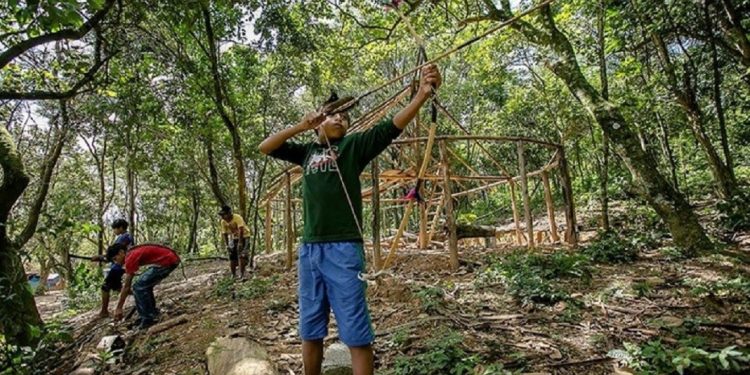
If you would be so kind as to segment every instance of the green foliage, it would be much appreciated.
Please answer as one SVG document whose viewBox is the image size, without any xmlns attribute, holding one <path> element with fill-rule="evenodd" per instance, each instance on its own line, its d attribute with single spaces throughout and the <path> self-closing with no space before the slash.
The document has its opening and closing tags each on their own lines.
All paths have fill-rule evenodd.
<svg viewBox="0 0 750 375">
<path fill-rule="evenodd" d="M 690 254 L 683 249 L 679 247 L 673 246 L 666 246 L 659 249 L 659 253 L 666 259 L 670 261 L 677 261 L 687 259 Z"/>
<path fill-rule="evenodd" d="M 741 230 L 746 230 L 750 229 L 750 196 L 740 194 L 727 200 L 721 201 L 717 204 L 717 208 L 720 212 L 719 221 L 722 227 L 727 230 L 733 232 Z"/>
<path fill-rule="evenodd" d="M 432 313 L 437 312 L 438 308 L 442 306 L 445 293 L 443 289 L 439 287 L 424 287 L 419 289 L 415 294 L 420 301 L 423 310 L 427 313 Z"/>
<path fill-rule="evenodd" d="M 674 348 L 667 347 L 660 340 L 648 342 L 640 346 L 629 342 L 623 343 L 625 350 L 618 349 L 610 351 L 607 355 L 618 360 L 629 367 L 635 369 L 640 375 L 683 374 L 687 373 L 694 374 L 713 374 L 738 373 L 749 368 L 750 360 L 750 355 L 739 350 L 734 346 L 726 347 L 719 351 L 713 351 L 692 346 L 681 346 Z"/>
<path fill-rule="evenodd" d="M 691 289 L 691 293 L 696 296 L 702 297 L 710 295 L 735 300 L 748 300 L 750 297 L 750 279 L 744 276 L 739 276 L 732 278 L 722 278 L 718 280 L 712 280 L 712 281 L 695 278 L 687 278 L 682 282 Z"/>
<path fill-rule="evenodd" d="M 401 356 L 396 358 L 392 375 L 427 375 L 438 374 L 455 375 L 472 374 L 474 368 L 479 362 L 478 356 L 472 355 L 468 355 L 461 346 L 463 338 L 458 332 L 451 331 L 437 333 L 427 342 L 425 350 L 421 353 L 411 357 Z"/>
<path fill-rule="evenodd" d="M 614 232 L 610 231 L 608 232 L 600 232 L 596 240 L 584 248 L 583 253 L 595 262 L 602 263 L 610 263 L 614 264 L 621 263 L 628 263 L 634 261 L 637 257 L 637 251 L 635 245 L 631 242 Z"/>
<path fill-rule="evenodd" d="M 260 297 L 269 292 L 272 285 L 276 283 L 279 279 L 278 274 L 267 278 L 257 276 L 243 282 L 239 282 L 230 276 L 225 277 L 219 280 L 214 287 L 214 293 L 217 297 L 237 299 L 255 299 Z"/>
<path fill-rule="evenodd" d="M 632 288 L 633 290 L 639 298 L 642 298 L 648 296 L 653 290 L 653 285 L 650 283 L 646 281 L 639 281 L 641 282 L 636 282 L 632 284 Z"/>
<path fill-rule="evenodd" d="M 462 213 L 464 214 L 459 214 L 457 219 L 456 222 L 458 225 L 470 225 L 477 221 L 478 217 L 476 214 L 472 213 Z"/>
<path fill-rule="evenodd" d="M 73 270 L 73 273 L 67 289 L 68 299 L 66 303 L 68 309 L 77 310 L 86 310 L 92 308 L 99 303 L 99 293 L 102 280 L 102 274 L 100 269 L 92 266 L 84 262 L 79 262 Z"/>
<path fill-rule="evenodd" d="M 519 251 L 512 253 L 500 260 L 492 262 L 488 268 L 483 272 L 478 281 L 480 285 L 494 284 L 501 281 L 506 287 L 508 292 L 524 304 L 535 303 L 553 304 L 569 298 L 568 293 L 560 287 L 557 278 L 577 278 L 586 283 L 590 281 L 591 275 L 589 262 L 584 256 L 577 254 L 570 254 L 560 250 L 550 255 L 534 254 Z"/>
<path fill-rule="evenodd" d="M 56 351 L 62 345 L 66 343 L 72 342 L 73 338 L 70 328 L 55 321 L 46 324 L 43 328 L 35 327 L 32 330 L 39 339 L 38 343 L 35 347 L 23 346 L 19 346 L 8 343 L 4 335 L 0 334 L 0 375 L 21 375 L 43 373 L 48 373 L 47 368 L 52 360 L 56 359 L 57 354 Z"/>
</svg>

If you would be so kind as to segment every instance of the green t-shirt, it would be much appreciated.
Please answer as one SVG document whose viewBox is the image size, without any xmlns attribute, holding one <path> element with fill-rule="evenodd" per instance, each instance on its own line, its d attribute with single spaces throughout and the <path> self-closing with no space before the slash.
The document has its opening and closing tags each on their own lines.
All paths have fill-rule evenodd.
<svg viewBox="0 0 750 375">
<path fill-rule="evenodd" d="M 304 221 L 303 239 L 304 243 L 344 241 L 362 241 L 361 237 L 345 194 L 334 163 L 326 145 L 315 142 L 300 144 L 287 141 L 269 155 L 302 166 L 304 175 L 302 180 Z M 385 149 L 402 131 L 393 124 L 392 119 L 386 119 L 367 131 L 347 135 L 339 140 L 331 142 L 331 148 L 338 157 L 336 161 L 359 222 L 362 226 L 362 206 L 361 187 L 359 176 L 370 161 Z"/>
</svg>

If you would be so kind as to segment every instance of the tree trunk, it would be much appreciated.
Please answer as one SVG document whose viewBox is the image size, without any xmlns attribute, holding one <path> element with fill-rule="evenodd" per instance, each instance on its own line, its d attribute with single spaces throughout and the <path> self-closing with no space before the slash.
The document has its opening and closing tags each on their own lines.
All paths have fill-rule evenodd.
<svg viewBox="0 0 750 375">
<path fill-rule="evenodd" d="M 265 174 L 267 170 L 268 163 L 270 159 L 268 158 L 263 158 L 261 170 L 255 180 L 256 184 L 254 187 L 250 210 L 252 211 L 253 223 L 253 229 L 252 240 L 249 263 L 250 268 L 254 267 L 254 259 L 257 249 L 259 227 L 259 223 L 261 219 L 260 214 L 260 209 L 258 202 L 260 199 L 261 193 L 264 189 Z"/>
<path fill-rule="evenodd" d="M 715 41 L 713 37 L 713 30 L 710 23 L 710 17 L 707 2 L 704 7 L 706 22 L 706 31 L 710 36 L 710 40 L 713 75 L 713 98 L 718 118 L 721 142 L 725 163 L 732 177 L 736 179 L 734 172 L 733 159 L 730 151 L 726 125 L 726 121 L 724 111 L 721 94 L 721 90 L 722 76 L 719 63 L 717 50 Z"/>
<path fill-rule="evenodd" d="M 668 129 L 661 116 L 658 112 L 655 112 L 655 116 L 659 125 L 661 133 L 661 140 L 663 151 L 668 162 L 670 167 L 670 174 L 672 179 L 672 183 L 675 190 L 679 192 L 679 185 L 677 171 L 677 167 L 673 151 L 669 141 L 669 133 Z"/>
<path fill-rule="evenodd" d="M 600 186 L 601 218 L 601 228 L 605 231 L 609 231 L 610 227 L 608 208 L 608 175 L 609 153 L 609 139 L 606 134 L 602 134 L 602 162 L 600 166 L 600 174 L 599 178 Z M 598 57 L 599 63 L 602 98 L 609 101 L 607 69 L 605 51 L 605 5 L 604 0 L 600 0 L 597 15 L 598 43 Z"/>
<path fill-rule="evenodd" d="M 52 177 L 63 148 L 67 139 L 68 131 L 70 127 L 67 109 L 67 104 L 63 101 L 60 102 L 62 124 L 59 126 L 56 140 L 48 154 L 42 167 L 40 183 L 39 189 L 29 211 L 29 217 L 24 228 L 20 234 L 15 240 L 15 246 L 20 249 L 32 238 L 36 231 L 40 215 L 48 194 Z"/>
<path fill-rule="evenodd" d="M 215 104 L 224 125 L 230 133 L 232 140 L 232 150 L 238 185 L 239 207 L 239 212 L 244 214 L 247 212 L 245 170 L 241 139 L 237 125 L 232 120 L 227 113 L 225 105 L 227 104 L 228 98 L 223 87 L 222 81 L 219 69 L 219 52 L 215 42 L 215 37 L 211 21 L 210 10 L 203 4 L 202 10 L 209 47 L 208 56 L 210 63 L 213 81 L 214 97 Z"/>
<path fill-rule="evenodd" d="M 212 140 L 206 140 L 205 143 L 207 155 L 209 171 L 209 184 L 212 192 L 215 198 L 221 207 L 222 206 L 227 205 L 227 200 L 222 192 L 219 181 L 218 172 L 216 167 Z"/>
<path fill-rule="evenodd" d="M 540 21 L 544 30 L 540 30 L 523 21 L 516 22 L 513 27 L 519 30 L 533 43 L 551 48 L 558 60 L 549 62 L 548 66 L 555 75 L 562 79 L 576 99 L 580 101 L 589 113 L 602 128 L 613 144 L 616 154 L 621 158 L 628 169 L 641 194 L 667 225 L 677 245 L 690 250 L 706 250 L 713 246 L 700 225 L 696 216 L 682 195 L 676 191 L 658 171 L 653 156 L 643 151 L 635 134 L 620 112 L 616 105 L 604 99 L 600 94 L 587 80 L 580 70 L 574 50 L 569 40 L 556 26 L 549 5 L 541 9 Z M 495 15 L 503 15 L 496 10 Z"/>
<path fill-rule="evenodd" d="M 131 156 L 128 157 L 128 162 L 126 166 L 126 179 L 127 189 L 128 211 L 128 220 L 129 224 L 130 232 L 133 237 L 137 237 L 137 226 L 135 221 L 136 211 L 136 194 L 135 190 L 136 182 L 136 171 L 132 168 Z"/>
<path fill-rule="evenodd" d="M 189 241 L 187 251 L 191 254 L 197 253 L 198 247 L 197 242 L 197 238 L 198 222 L 200 211 L 200 193 L 197 189 L 193 189 L 191 192 L 192 214 L 191 221 L 189 237 Z"/>
<path fill-rule="evenodd" d="M 721 158 L 709 138 L 705 128 L 702 112 L 697 101 L 696 93 L 691 77 L 692 69 L 686 68 L 683 78 L 683 88 L 679 87 L 677 76 L 666 45 L 660 34 L 651 31 L 651 38 L 656 48 L 668 79 L 668 87 L 686 114 L 691 130 L 705 153 L 720 197 L 727 199 L 733 197 L 738 191 L 737 183 L 730 170 Z"/>
<path fill-rule="evenodd" d="M 721 6 L 720 11 L 724 13 L 725 17 L 719 16 L 719 22 L 725 35 L 733 44 L 735 48 L 735 53 L 739 55 L 740 62 L 746 67 L 750 67 L 750 42 L 747 37 L 747 31 L 743 28 L 740 17 L 734 7 L 731 0 L 720 0 Z"/>
<path fill-rule="evenodd" d="M 34 327 L 42 326 L 42 321 L 35 304 L 33 296 L 28 284 L 18 248 L 13 245 L 8 236 L 7 229 L 7 222 L 12 207 L 28 185 L 29 179 L 24 170 L 24 166 L 11 137 L 5 126 L 0 126 L 0 166 L 3 172 L 3 178 L 0 187 L 0 293 L 5 299 L 0 306 L 0 330 L 9 342 L 21 345 L 32 345 L 39 339 L 33 335 Z"/>
</svg>

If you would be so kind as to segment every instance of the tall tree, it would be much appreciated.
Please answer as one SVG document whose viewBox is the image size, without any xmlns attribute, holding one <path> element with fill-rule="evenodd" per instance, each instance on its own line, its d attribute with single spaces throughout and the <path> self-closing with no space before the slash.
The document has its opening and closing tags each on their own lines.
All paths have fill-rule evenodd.
<svg viewBox="0 0 750 375">
<path fill-rule="evenodd" d="M 629 170 L 640 194 L 659 215 L 669 228 L 676 244 L 687 249 L 704 250 L 711 248 L 711 243 L 698 221 L 697 217 L 683 196 L 671 186 L 658 170 L 652 167 L 657 164 L 652 155 L 642 149 L 637 136 L 629 123 L 622 115 L 617 105 L 605 99 L 584 76 L 579 65 L 575 51 L 567 36 L 557 26 L 551 6 L 547 5 L 540 10 L 536 18 L 538 27 L 524 20 L 516 21 L 511 27 L 523 34 L 527 40 L 550 51 L 552 55 L 546 66 L 566 84 L 571 93 L 585 108 L 602 129 L 604 133 L 614 144 L 614 150 Z M 484 0 L 488 13 L 486 17 L 500 22 L 510 19 L 512 14 L 509 0 L 502 0 L 500 9 L 490 0 Z"/>
</svg>

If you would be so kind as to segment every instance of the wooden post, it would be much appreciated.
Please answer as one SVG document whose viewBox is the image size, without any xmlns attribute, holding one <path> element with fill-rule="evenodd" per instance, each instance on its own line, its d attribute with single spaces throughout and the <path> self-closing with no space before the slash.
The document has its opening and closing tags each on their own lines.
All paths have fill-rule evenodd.
<svg viewBox="0 0 750 375">
<path fill-rule="evenodd" d="M 419 203 L 419 236 L 418 243 L 419 249 L 427 249 L 427 219 L 428 221 L 427 214 L 427 203 L 423 201 Z"/>
<path fill-rule="evenodd" d="M 373 218 L 372 222 L 373 248 L 373 264 L 376 271 L 380 270 L 382 266 L 381 252 L 380 233 L 380 194 L 379 179 L 378 156 L 371 161 L 372 185 L 372 206 Z"/>
<path fill-rule="evenodd" d="M 451 194 L 450 168 L 445 140 L 439 142 L 441 162 L 443 173 L 444 194 L 446 198 L 444 202 L 445 203 L 446 223 L 448 227 L 448 247 L 450 258 L 450 265 L 452 270 L 458 269 L 459 265 L 457 245 L 457 239 L 455 217 L 453 202 Z"/>
<path fill-rule="evenodd" d="M 528 190 L 528 182 L 523 142 L 519 141 L 517 144 L 518 158 L 521 187 L 522 196 L 524 208 L 524 217 L 526 225 L 527 237 L 528 235 L 527 244 L 531 249 L 534 245 L 533 218 L 531 212 L 530 202 Z"/>
<path fill-rule="evenodd" d="M 273 249 L 272 238 L 273 229 L 272 226 L 272 216 L 271 201 L 270 199 L 266 201 L 265 208 L 265 234 L 264 232 L 266 254 L 271 254 Z"/>
<path fill-rule="evenodd" d="M 511 179 L 509 182 L 509 191 L 511 199 L 511 203 L 513 215 L 514 224 L 516 239 L 516 244 L 520 246 L 523 242 L 523 237 L 522 232 L 520 228 L 520 221 L 519 214 L 517 206 L 517 202 L 515 186 L 515 182 Z"/>
<path fill-rule="evenodd" d="M 578 240 L 577 226 L 576 221 L 572 185 L 567 164 L 567 160 L 565 156 L 564 148 L 560 147 L 558 150 L 560 176 L 562 184 L 563 196 L 565 207 L 566 229 L 565 237 L 570 245 L 577 246 Z"/>
<path fill-rule="evenodd" d="M 288 270 L 292 268 L 293 260 L 293 241 L 294 243 L 293 234 L 294 234 L 293 229 L 291 215 L 292 204 L 291 199 L 291 179 L 289 174 L 287 173 L 285 177 L 286 196 L 285 213 L 286 242 L 287 251 L 286 258 L 286 269 Z"/>
<path fill-rule="evenodd" d="M 547 210 L 550 229 L 551 241 L 556 244 L 559 240 L 559 237 L 557 231 L 557 225 L 555 219 L 555 210 L 553 198 L 551 192 L 550 184 L 549 179 L 548 173 L 546 170 L 542 172 L 542 178 L 544 190 L 544 194 Z"/>
<path fill-rule="evenodd" d="M 414 205 L 414 200 L 409 200 L 397 232 L 392 241 L 388 255 L 385 260 L 382 268 L 388 268 L 391 264 L 395 256 L 395 252 L 403 232 L 407 225 Z M 423 178 L 425 174 L 432 155 L 432 148 L 434 143 L 436 128 L 437 124 L 433 122 L 429 130 L 429 134 L 422 163 L 417 178 L 417 183 Z"/>
</svg>

